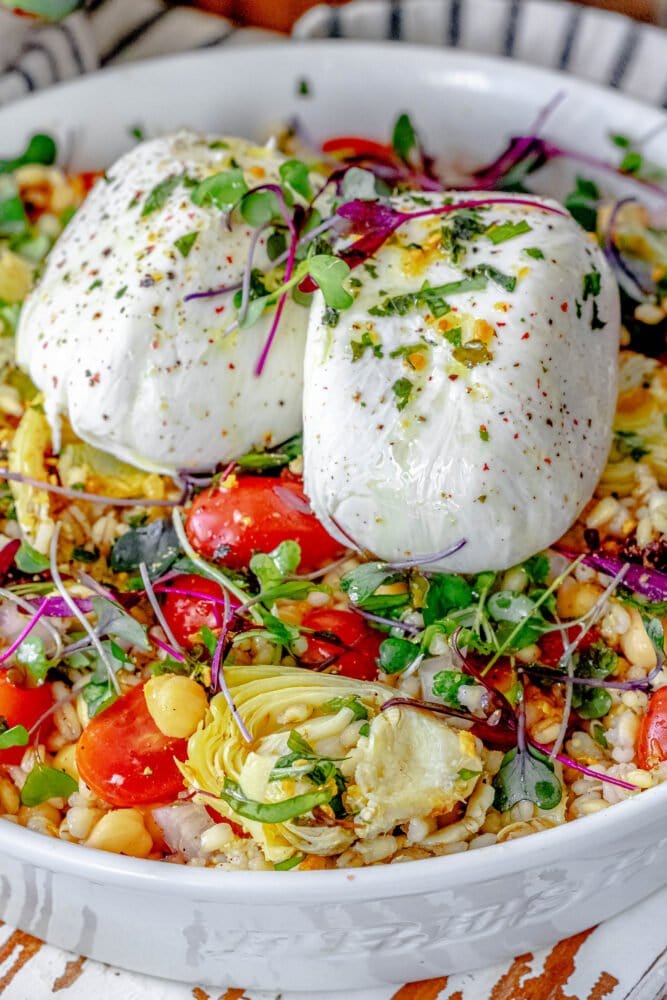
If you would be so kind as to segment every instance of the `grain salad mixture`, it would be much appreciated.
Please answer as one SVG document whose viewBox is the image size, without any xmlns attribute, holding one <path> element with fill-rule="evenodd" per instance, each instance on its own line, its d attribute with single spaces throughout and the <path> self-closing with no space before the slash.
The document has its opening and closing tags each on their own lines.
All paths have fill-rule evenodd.
<svg viewBox="0 0 667 1000">
<path fill-rule="evenodd" d="M 590 815 L 667 780 L 667 547 L 667 373 L 662 361 L 667 327 L 667 237 L 663 175 L 631 137 L 611 136 L 609 160 L 579 157 L 537 134 L 516 137 L 495 161 L 451 185 L 442 165 L 424 152 L 410 117 L 401 114 L 389 144 L 344 135 L 313 151 L 293 131 L 266 145 L 189 133 L 143 140 L 104 174 L 65 174 L 52 138 L 36 134 L 22 154 L 0 162 L 0 818 L 48 836 L 132 857 L 227 869 L 313 870 L 423 859 L 504 842 Z M 581 171 L 563 205 L 539 194 L 540 168 L 553 160 Z"/>
</svg>

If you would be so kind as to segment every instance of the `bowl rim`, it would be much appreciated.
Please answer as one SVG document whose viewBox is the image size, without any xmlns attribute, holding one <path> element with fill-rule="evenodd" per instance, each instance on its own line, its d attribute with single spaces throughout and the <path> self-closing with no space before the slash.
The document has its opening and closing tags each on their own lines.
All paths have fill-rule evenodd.
<svg viewBox="0 0 667 1000">
<path fill-rule="evenodd" d="M 416 860 L 408 863 L 357 868 L 284 873 L 277 871 L 234 871 L 163 863 L 111 854 L 46 836 L 8 822 L 0 823 L 0 849 L 10 858 L 51 871 L 129 890 L 193 897 L 210 903 L 249 902 L 256 906 L 293 902 L 347 902 L 404 896 L 443 887 L 455 888 L 494 878 L 504 877 L 533 866 L 565 863 L 575 850 L 599 856 L 606 844 L 621 842 L 625 833 L 667 812 L 667 782 L 594 814 L 523 838 L 457 854 Z M 667 122 L 665 111 L 610 88 L 557 71 L 498 57 L 417 44 L 401 43 L 401 61 L 418 59 L 442 70 L 443 63 L 463 69 L 475 68 L 488 77 L 511 70 L 520 85 L 549 83 L 556 89 L 567 86 L 568 95 L 635 109 L 644 118 L 652 114 L 658 122 Z M 0 109 L 0 123 L 33 108 L 70 98 L 74 107 L 81 88 L 102 84 L 113 88 L 114 81 L 130 74 L 144 79 L 174 66 L 210 63 L 213 68 L 220 54 L 213 49 L 179 53 L 104 69 L 29 95 Z M 359 40 L 291 40 L 244 46 L 223 52 L 225 60 L 242 63 L 272 54 L 293 64 L 295 53 L 310 54 L 314 62 L 324 55 L 340 57 L 342 49 L 388 61 L 396 55 L 395 43 Z"/>
<path fill-rule="evenodd" d="M 525 837 L 451 855 L 421 859 L 398 864 L 285 873 L 280 871 L 238 871 L 168 863 L 113 854 L 50 837 L 9 822 L 0 823 L 0 851 L 18 861 L 100 885 L 109 884 L 133 891 L 161 893 L 226 904 L 231 901 L 267 905 L 290 902 L 329 903 L 375 900 L 449 888 L 467 887 L 491 879 L 503 878 L 526 869 L 566 863 L 574 857 L 585 858 L 589 853 L 599 859 L 607 847 L 620 845 L 628 834 L 667 814 L 667 782 L 595 813 Z"/>
</svg>

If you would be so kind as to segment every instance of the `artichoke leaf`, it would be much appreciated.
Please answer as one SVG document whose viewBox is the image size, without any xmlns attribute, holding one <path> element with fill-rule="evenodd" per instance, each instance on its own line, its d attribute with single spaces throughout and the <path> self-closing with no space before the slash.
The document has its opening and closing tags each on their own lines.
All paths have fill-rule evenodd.
<svg viewBox="0 0 667 1000">
<path fill-rule="evenodd" d="M 34 405 L 25 410 L 14 435 L 8 457 L 8 471 L 39 480 L 48 481 L 48 475 L 45 458 L 51 446 L 51 434 L 48 422 L 40 406 Z M 15 503 L 16 517 L 24 538 L 41 554 L 47 555 L 54 529 L 54 523 L 50 511 L 50 497 L 48 491 L 23 483 L 14 482 L 10 484 Z"/>
</svg>

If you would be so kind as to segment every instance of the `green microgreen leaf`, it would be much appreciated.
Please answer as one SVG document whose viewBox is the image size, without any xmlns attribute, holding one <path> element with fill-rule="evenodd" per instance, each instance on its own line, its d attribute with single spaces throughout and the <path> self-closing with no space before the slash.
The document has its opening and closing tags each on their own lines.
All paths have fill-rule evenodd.
<svg viewBox="0 0 667 1000">
<path fill-rule="evenodd" d="M 321 290 L 327 306 L 337 309 L 347 309 L 353 302 L 353 298 L 343 285 L 344 280 L 348 277 L 350 270 L 349 266 L 340 258 L 326 254 L 317 254 L 307 260 L 308 272 Z"/>
<path fill-rule="evenodd" d="M 81 689 L 81 693 L 87 708 L 89 717 L 93 718 L 98 715 L 115 702 L 118 696 L 115 690 L 109 680 L 95 681 L 92 680 Z"/>
<path fill-rule="evenodd" d="M 560 803 L 562 796 L 562 787 L 554 772 L 554 766 L 547 756 L 531 747 L 521 752 L 516 747 L 506 754 L 494 781 L 496 791 L 494 805 L 500 812 L 505 812 L 521 801 L 530 801 L 543 810 L 553 809 Z"/>
<path fill-rule="evenodd" d="M 285 578 L 295 572 L 301 559 L 301 550 L 299 544 L 292 540 L 285 540 L 269 553 L 258 553 L 251 557 L 249 568 L 257 577 L 263 592 L 283 582 Z"/>
<path fill-rule="evenodd" d="M 0 750 L 5 750 L 15 747 L 28 745 L 30 737 L 28 730 L 21 724 L 10 727 L 6 726 L 0 732 Z"/>
<path fill-rule="evenodd" d="M 395 397 L 397 410 L 402 411 L 409 403 L 414 387 L 413 383 L 404 376 L 394 382 L 391 387 Z"/>
<path fill-rule="evenodd" d="M 392 147 L 399 158 L 406 162 L 408 161 L 412 151 L 418 148 L 418 143 L 416 131 L 408 115 L 404 113 L 399 116 L 394 125 L 392 137 Z"/>
<path fill-rule="evenodd" d="M 290 159 L 279 166 L 279 173 L 282 183 L 291 189 L 307 201 L 311 199 L 313 193 L 309 178 L 309 170 L 307 165 L 301 161 L 296 159 Z"/>
<path fill-rule="evenodd" d="M 368 710 L 359 699 L 357 696 L 352 695 L 348 696 L 338 696 L 331 699 L 320 707 L 324 714 L 334 714 L 345 708 L 350 709 L 353 713 L 353 720 L 367 720 L 369 716 Z"/>
<path fill-rule="evenodd" d="M 78 790 L 78 783 L 66 772 L 38 763 L 33 766 L 26 779 L 21 792 L 21 802 L 27 806 L 35 806 L 47 801 L 52 798 L 67 798 L 74 792 Z"/>
<path fill-rule="evenodd" d="M 48 569 L 50 564 L 49 558 L 41 554 L 27 542 L 23 540 L 15 556 L 15 564 L 20 571 L 27 574 L 36 574 L 41 573 Z"/>
<path fill-rule="evenodd" d="M 212 205 L 221 209 L 227 209 L 236 204 L 248 191 L 248 187 L 244 177 L 243 172 L 240 168 L 232 168 L 225 171 L 212 175 L 201 182 L 192 190 L 191 201 L 198 206 Z"/>
<path fill-rule="evenodd" d="M 56 143 L 50 135 L 44 134 L 35 134 L 30 139 L 24 152 L 13 159 L 0 159 L 0 174 L 11 173 L 25 165 L 34 164 L 52 165 L 56 161 L 57 151 Z"/>
<path fill-rule="evenodd" d="M 26 667 L 30 675 L 36 680 L 40 682 L 44 680 L 51 665 L 45 654 L 44 642 L 41 638 L 33 633 L 26 637 L 17 649 L 15 654 L 17 661 Z"/>
</svg>

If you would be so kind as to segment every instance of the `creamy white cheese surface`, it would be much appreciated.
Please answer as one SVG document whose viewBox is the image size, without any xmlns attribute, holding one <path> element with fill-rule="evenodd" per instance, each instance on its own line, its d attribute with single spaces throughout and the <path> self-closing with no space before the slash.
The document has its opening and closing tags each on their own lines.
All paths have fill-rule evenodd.
<svg viewBox="0 0 667 1000">
<path fill-rule="evenodd" d="M 184 132 L 145 142 L 118 160 L 96 185 L 50 254 L 42 281 L 24 304 L 17 339 L 17 358 L 45 396 L 46 413 L 56 436 L 60 414 L 66 415 L 80 438 L 140 468 L 168 472 L 179 468 L 206 469 L 253 448 L 275 445 L 300 430 L 304 348 L 308 311 L 288 298 L 283 312 L 280 329 L 261 378 L 253 373 L 271 324 L 272 309 L 250 328 L 225 333 L 236 317 L 232 294 L 186 302 L 187 294 L 235 284 L 241 281 L 254 232 L 236 213 L 230 229 L 219 206 L 194 204 L 190 197 L 197 182 L 231 167 L 241 168 L 248 187 L 276 180 L 283 156 L 268 148 L 258 148 L 243 140 L 200 136 Z M 264 233 L 257 242 L 253 266 L 264 270 L 270 268 Z"/>
<path fill-rule="evenodd" d="M 600 250 L 568 215 L 545 210 L 556 202 L 543 201 L 545 208 L 495 203 L 468 215 L 470 226 L 456 221 L 456 215 L 415 219 L 403 225 L 369 262 L 353 271 L 356 301 L 329 327 L 321 298 L 312 305 L 305 361 L 304 424 L 305 487 L 314 510 L 333 536 L 390 561 L 425 558 L 466 539 L 460 551 L 429 566 L 464 572 L 506 568 L 553 543 L 572 523 L 593 492 L 608 455 L 615 406 L 620 319 L 617 287 Z M 443 205 L 442 195 L 395 199 L 394 206 L 406 211 L 423 210 L 425 203 Z M 424 286 L 453 285 L 430 298 Z M 470 196 L 453 192 L 454 202 Z"/>
</svg>

